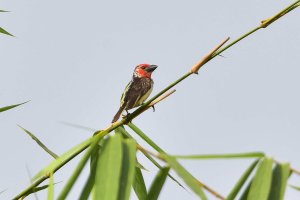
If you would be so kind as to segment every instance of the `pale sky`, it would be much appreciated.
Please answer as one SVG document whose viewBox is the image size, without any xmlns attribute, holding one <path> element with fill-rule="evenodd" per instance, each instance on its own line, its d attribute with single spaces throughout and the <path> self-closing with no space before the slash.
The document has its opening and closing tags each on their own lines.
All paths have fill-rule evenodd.
<svg viewBox="0 0 300 200">
<path fill-rule="evenodd" d="M 260 21 L 272 16 L 294 1 L 239 1 L 235 0 L 221 1 L 162 1 L 156 0 L 150 1 L 132 0 L 126 1 L 66 0 L 62 1 L 54 0 L 50 1 L 32 0 L 21 1 L 13 0 L 3 0 L 0 4 L 0 9 L 12 11 L 8 13 L 0 13 L 1 17 L 0 25 L 17 37 L 0 36 L 1 73 L 0 86 L 0 107 L 31 100 L 31 102 L 18 108 L 0 114 L 0 156 L 2 160 L 0 167 L 0 191 L 5 190 L 0 199 L 10 199 L 29 185 L 29 179 L 26 169 L 26 164 L 33 175 L 50 163 L 52 159 L 39 146 L 17 127 L 17 123 L 31 131 L 56 153 L 61 154 L 91 136 L 91 132 L 63 125 L 61 120 L 97 129 L 102 129 L 108 126 L 119 105 L 119 100 L 125 86 L 131 78 L 134 67 L 141 62 L 159 65 L 153 76 L 155 82 L 153 94 L 158 92 L 188 71 L 193 65 L 222 40 L 229 36 L 234 39 L 258 25 Z M 299 80 L 300 13 L 297 9 L 265 29 L 257 32 L 237 45 L 231 48 L 202 68 L 198 76 L 194 75 L 175 87 L 178 92 L 156 106 L 156 112 L 148 111 L 134 121 L 145 133 L 170 154 L 190 154 L 235 153 L 251 151 L 262 151 L 282 162 L 291 162 L 292 167 L 300 169 L 300 107 Z M 225 196 L 253 160 L 247 160 L 180 161 L 193 175 Z M 192 192 L 183 190 L 169 179 L 160 197 L 161 200 L 176 199 L 198 199 Z M 55 175 L 55 182 L 64 181 L 56 185 L 56 196 L 66 182 L 79 159 L 75 159 Z M 143 158 L 141 161 L 149 171 L 144 173 L 148 185 L 158 170 Z M 89 171 L 85 170 L 68 199 L 76 199 Z M 300 193 L 290 189 L 286 193 L 286 200 L 300 199 Z M 294 175 L 288 183 L 300 186 L 300 178 Z M 44 200 L 47 193 L 41 192 L 38 197 Z M 139 137 L 135 137 L 143 144 Z"/>
</svg>

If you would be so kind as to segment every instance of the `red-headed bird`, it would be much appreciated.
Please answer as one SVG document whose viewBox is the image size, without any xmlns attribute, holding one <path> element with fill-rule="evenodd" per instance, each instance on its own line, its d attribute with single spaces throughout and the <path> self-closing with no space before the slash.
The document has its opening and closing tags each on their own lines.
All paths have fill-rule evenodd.
<svg viewBox="0 0 300 200">
<path fill-rule="evenodd" d="M 152 73 L 157 67 L 156 65 L 144 64 L 139 64 L 139 65 L 135 67 L 132 79 L 128 84 L 125 89 L 121 97 L 120 106 L 119 110 L 118 111 L 115 115 L 112 121 L 112 123 L 116 122 L 125 109 L 128 114 L 128 110 L 141 105 L 149 96 L 153 90 L 153 86 L 154 82 L 151 78 Z"/>
</svg>

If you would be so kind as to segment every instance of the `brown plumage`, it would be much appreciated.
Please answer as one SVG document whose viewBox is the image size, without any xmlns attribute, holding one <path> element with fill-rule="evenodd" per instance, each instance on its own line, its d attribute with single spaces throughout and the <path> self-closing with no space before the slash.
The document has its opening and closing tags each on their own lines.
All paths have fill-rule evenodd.
<svg viewBox="0 0 300 200">
<path fill-rule="evenodd" d="M 149 96 L 151 94 L 153 87 L 153 79 L 152 81 L 151 76 L 152 72 L 158 67 L 156 65 L 142 64 L 140 64 L 135 68 L 132 79 L 128 84 L 125 89 L 122 95 L 121 100 L 120 107 L 118 111 L 115 115 L 112 121 L 112 123 L 116 122 L 117 121 L 124 110 L 128 111 L 128 110 L 141 105 Z"/>
</svg>

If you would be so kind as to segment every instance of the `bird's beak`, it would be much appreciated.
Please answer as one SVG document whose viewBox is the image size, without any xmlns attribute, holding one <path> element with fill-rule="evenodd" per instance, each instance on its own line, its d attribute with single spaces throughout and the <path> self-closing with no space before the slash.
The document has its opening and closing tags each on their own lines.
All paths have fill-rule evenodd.
<svg viewBox="0 0 300 200">
<path fill-rule="evenodd" d="M 150 72 L 152 72 L 159 66 L 155 65 L 152 65 L 148 66 L 145 70 L 145 71 Z"/>
</svg>

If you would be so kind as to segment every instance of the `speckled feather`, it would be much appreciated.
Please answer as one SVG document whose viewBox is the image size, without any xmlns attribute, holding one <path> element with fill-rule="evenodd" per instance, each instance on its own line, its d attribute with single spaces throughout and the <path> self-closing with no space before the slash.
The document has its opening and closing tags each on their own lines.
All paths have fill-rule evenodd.
<svg viewBox="0 0 300 200">
<path fill-rule="evenodd" d="M 119 110 L 118 111 L 114 117 L 112 122 L 115 122 L 120 116 L 123 111 L 131 109 L 140 105 L 148 98 L 152 91 L 154 82 L 151 78 L 133 76 L 133 79 L 129 82 L 124 91 L 121 97 L 121 101 Z"/>
</svg>

